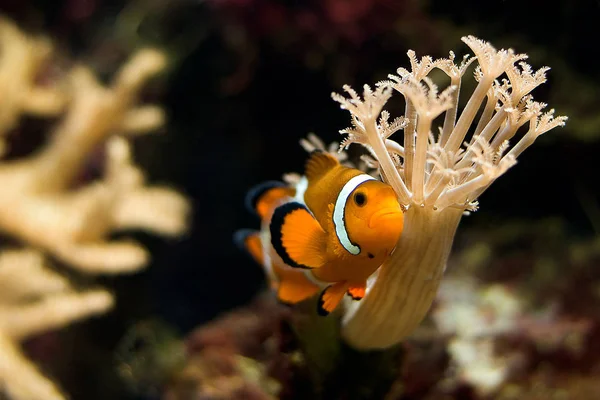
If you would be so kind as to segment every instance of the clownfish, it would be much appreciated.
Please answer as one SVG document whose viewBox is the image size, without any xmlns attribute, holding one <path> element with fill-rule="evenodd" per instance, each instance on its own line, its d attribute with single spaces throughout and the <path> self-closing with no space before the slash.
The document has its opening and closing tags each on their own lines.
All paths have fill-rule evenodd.
<svg viewBox="0 0 600 400">
<path fill-rule="evenodd" d="M 294 304 L 320 292 L 317 311 L 321 315 L 326 315 L 336 309 L 346 293 L 356 300 L 362 299 L 366 291 L 366 281 L 379 267 L 394 248 L 401 235 L 403 227 L 403 210 L 392 188 L 388 185 L 359 170 L 343 166 L 333 155 L 321 151 L 312 151 L 305 167 L 306 188 L 296 188 L 273 182 L 261 185 L 250 191 L 247 200 L 248 205 L 255 210 L 261 219 L 263 227 L 261 232 L 239 231 L 235 240 L 244 246 L 255 259 L 264 266 L 280 301 Z"/>
<path fill-rule="evenodd" d="M 282 302 L 288 304 L 295 304 L 315 295 L 320 289 L 319 285 L 307 278 L 304 271 L 286 265 L 271 245 L 270 234 L 268 229 L 274 210 L 280 205 L 294 200 L 296 189 L 278 181 L 267 181 L 256 186 L 248 192 L 245 203 L 247 209 L 254 213 L 260 218 L 263 229 L 259 230 L 244 229 L 238 230 L 234 235 L 234 242 L 241 248 L 247 251 L 257 263 L 264 267 L 272 289 L 276 291 L 278 299 Z"/>
</svg>

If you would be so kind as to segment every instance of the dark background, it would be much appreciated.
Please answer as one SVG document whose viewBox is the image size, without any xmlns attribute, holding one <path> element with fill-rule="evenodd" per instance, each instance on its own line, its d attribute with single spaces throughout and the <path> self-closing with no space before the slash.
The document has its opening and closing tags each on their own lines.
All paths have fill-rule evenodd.
<svg viewBox="0 0 600 400">
<path fill-rule="evenodd" d="M 48 32 L 65 54 L 91 64 L 106 79 L 133 49 L 152 44 L 166 49 L 172 61 L 168 71 L 148 88 L 148 99 L 164 103 L 170 119 L 162 135 L 149 136 L 136 141 L 136 159 L 148 170 L 151 181 L 171 184 L 185 192 L 192 200 L 194 212 L 191 232 L 184 239 L 167 241 L 137 232 L 133 233 L 152 250 L 153 263 L 144 273 L 100 280 L 117 293 L 117 309 L 105 317 L 71 329 L 71 337 L 83 350 L 65 350 L 62 355 L 69 363 L 57 374 L 74 399 L 132 398 L 111 371 L 115 348 L 127 330 L 140 321 L 159 318 L 183 334 L 230 308 L 248 302 L 264 285 L 263 271 L 235 247 L 231 239 L 235 229 L 258 227 L 258 221 L 243 208 L 244 193 L 253 185 L 268 179 L 279 179 L 284 172 L 301 172 L 305 156 L 297 141 L 313 131 L 328 143 L 341 138 L 337 132 L 349 124 L 348 115 L 329 96 L 346 82 L 356 88 L 365 83 L 371 84 L 409 63 L 405 51 L 413 49 L 420 55 L 444 56 L 453 49 L 459 59 L 467 50 L 459 38 L 470 33 L 501 47 L 510 47 L 530 55 L 528 62 L 536 69 L 549 64 L 549 82 L 533 92 L 537 100 L 547 102 L 561 115 L 570 116 L 567 126 L 548 132 L 519 158 L 519 163 L 480 198 L 481 210 L 463 220 L 459 232 L 474 225 L 492 230 L 505 219 L 536 220 L 554 215 L 561 220 L 572 237 L 590 237 L 599 227 L 598 155 L 600 150 L 599 45 L 600 1 L 549 2 L 545 1 L 438 1 L 346 0 L 306 1 L 230 0 L 113 1 L 97 0 L 21 1 L 0 0 L 1 10 L 32 32 Z"/>
</svg>

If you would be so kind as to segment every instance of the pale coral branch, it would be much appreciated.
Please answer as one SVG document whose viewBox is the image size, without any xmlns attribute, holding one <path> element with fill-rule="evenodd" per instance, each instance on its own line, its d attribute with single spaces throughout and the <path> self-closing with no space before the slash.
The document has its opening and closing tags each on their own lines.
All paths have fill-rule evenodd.
<svg viewBox="0 0 600 400">
<path fill-rule="evenodd" d="M 138 271 L 146 266 L 150 259 L 148 251 L 138 243 L 129 239 L 119 241 L 76 243 L 66 243 L 53 249 L 53 253 L 62 261 L 70 265 L 75 269 L 90 274 L 117 274 L 130 273 Z"/>
<path fill-rule="evenodd" d="M 152 187 L 144 190 L 138 190 L 120 201 L 113 214 L 115 226 L 120 229 L 141 229 L 161 235 L 172 236 L 178 236 L 184 233 L 188 227 L 188 217 L 191 211 L 189 203 L 184 196 L 166 187 Z"/>
<path fill-rule="evenodd" d="M 33 363 L 24 357 L 23 354 L 12 339 L 7 337 L 0 331 L 0 391 L 6 392 L 13 400 L 64 400 L 65 398 L 54 383 L 40 373 Z"/>
<path fill-rule="evenodd" d="M 29 156 L 0 163 L 0 232 L 22 242 L 23 250 L 0 249 L 0 397 L 7 395 L 13 400 L 59 400 L 65 397 L 50 380 L 42 375 L 19 349 L 19 341 L 48 330 L 58 329 L 72 322 L 105 312 L 112 307 L 114 300 L 106 290 L 74 291 L 66 277 L 57 273 L 44 261 L 48 255 L 74 269 L 87 274 L 118 274 L 136 271 L 148 264 L 149 253 L 143 246 L 129 239 L 111 240 L 111 233 L 124 229 L 144 229 L 158 234 L 172 236 L 182 234 L 187 228 L 190 207 L 186 198 L 172 189 L 148 185 L 143 171 L 134 164 L 127 137 L 156 130 L 166 122 L 164 112 L 159 106 L 138 104 L 138 98 L 147 80 L 162 70 L 166 62 L 165 54 L 153 49 L 141 50 L 122 66 L 109 86 L 102 86 L 89 67 L 81 65 L 48 77 L 43 76 L 47 63 L 52 61 L 52 44 L 48 39 L 30 37 L 22 32 L 11 22 L 0 16 L 0 153 L 7 147 L 3 136 L 17 125 L 22 114 L 59 117 L 59 123 L 50 131 L 49 142 Z M 92 182 L 81 180 L 91 156 L 105 155 L 104 176 Z"/>
<path fill-rule="evenodd" d="M 31 249 L 21 250 L 4 250 L 0 253 L 0 304 L 13 304 L 23 300 L 34 298 L 43 295 L 54 293 L 66 290 L 69 286 L 68 280 L 45 267 L 45 261 L 42 253 Z"/>
<path fill-rule="evenodd" d="M 119 130 L 140 133 L 147 129 L 156 129 L 163 120 L 162 112 L 155 107 L 138 109 L 133 106 L 143 82 L 159 71 L 164 61 L 152 50 L 141 51 L 126 64 L 115 79 L 114 89 L 102 87 L 90 71 L 82 66 L 77 68 L 72 72 L 73 98 L 68 114 L 52 136 L 52 141 L 44 150 L 32 167 L 38 171 L 33 174 L 42 182 L 35 182 L 46 190 L 62 190 L 70 185 L 76 173 L 80 169 L 89 153 L 112 134 L 118 133 Z M 149 120 L 140 121 L 140 111 Z M 43 170 L 45 179 L 40 179 Z"/>
<path fill-rule="evenodd" d="M 94 315 L 104 313 L 113 306 L 112 296 L 104 290 L 97 290 L 80 293 L 72 292 L 66 292 L 47 297 L 42 300 L 17 306 L 0 307 L 0 331 L 7 336 L 21 341 L 26 338 L 42 332 L 59 328 L 78 320 Z"/>
<path fill-rule="evenodd" d="M 41 87 L 36 83 L 36 79 L 44 64 L 50 56 L 52 47 L 49 41 L 43 38 L 29 37 L 22 33 L 13 22 L 4 17 L 0 16 L 0 88 L 2 88 L 2 96 L 0 100 L 0 133 L 3 134 L 14 127 L 18 122 L 21 114 L 26 113 L 43 116 L 52 116 L 61 112 L 67 99 L 60 85 Z"/>
<path fill-rule="evenodd" d="M 154 49 L 142 49 L 137 52 L 119 72 L 112 86 L 118 98 L 122 98 L 128 103 L 134 100 L 141 89 L 148 79 L 154 76 L 160 72 L 166 67 L 167 61 L 164 53 Z"/>
<path fill-rule="evenodd" d="M 105 181 L 86 186 L 76 191 L 65 192 L 82 166 L 88 154 L 111 135 L 119 131 L 136 132 L 155 128 L 163 121 L 162 111 L 154 106 L 131 108 L 142 82 L 160 69 L 165 60 L 154 51 L 145 50 L 133 58 L 122 70 L 116 79 L 115 91 L 101 87 L 90 71 L 83 67 L 77 67 L 72 74 L 74 94 L 67 115 L 55 132 L 49 145 L 31 159 L 0 164 L 0 183 L 12 189 L 0 199 L 0 229 L 51 253 L 72 266 L 94 273 L 103 272 L 136 271 L 148 262 L 147 252 L 137 244 L 130 242 L 100 243 L 113 231 L 119 229 L 140 228 L 171 236 L 181 234 L 187 227 L 189 205 L 183 196 L 167 188 L 145 186 L 142 171 L 134 167 L 126 140 L 113 137 L 108 144 L 109 159 Z M 110 156 L 119 153 L 122 159 L 116 171 Z M 109 144 L 117 142 L 120 150 Z"/>
<path fill-rule="evenodd" d="M 163 109 L 158 106 L 149 105 L 147 106 L 140 106 L 129 111 L 124 115 L 120 126 L 119 131 L 127 135 L 135 135 L 144 134 L 156 130 L 165 124 L 165 117 Z"/>
</svg>

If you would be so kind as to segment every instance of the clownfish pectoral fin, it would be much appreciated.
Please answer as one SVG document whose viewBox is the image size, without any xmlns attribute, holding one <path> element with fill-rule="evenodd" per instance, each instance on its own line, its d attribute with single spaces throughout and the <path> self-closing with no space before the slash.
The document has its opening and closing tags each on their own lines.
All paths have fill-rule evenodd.
<svg viewBox="0 0 600 400">
<path fill-rule="evenodd" d="M 288 202 L 276 208 L 273 214 L 270 225 L 271 241 L 274 248 L 285 264 L 293 267 L 309 269 L 318 268 L 325 264 L 326 244 L 326 234 L 314 217 L 309 211 L 305 205 L 297 202 Z"/>
<path fill-rule="evenodd" d="M 259 231 L 247 229 L 242 229 L 235 232 L 233 238 L 234 242 L 240 249 L 245 251 L 249 253 L 255 261 L 261 265 L 263 265 L 264 260 L 261 240 Z"/>
<path fill-rule="evenodd" d="M 332 168 L 341 164 L 339 162 L 332 154 L 319 150 L 314 150 L 310 155 L 305 165 L 305 174 L 309 181 L 312 181 L 319 178 Z"/>
<path fill-rule="evenodd" d="M 346 292 L 348 288 L 348 284 L 345 282 L 338 282 L 329 286 L 323 290 L 319 298 L 317 305 L 317 310 L 318 314 L 322 316 L 326 316 L 336 309 Z"/>
<path fill-rule="evenodd" d="M 267 181 L 253 187 L 247 194 L 245 200 L 246 207 L 250 212 L 255 213 L 263 220 L 269 212 L 275 208 L 276 206 L 283 198 L 295 196 L 295 189 L 279 181 Z"/>
<path fill-rule="evenodd" d="M 365 296 L 366 292 L 366 282 L 361 285 L 354 286 L 350 286 L 348 290 L 348 295 L 354 300 L 360 300 Z"/>
</svg>

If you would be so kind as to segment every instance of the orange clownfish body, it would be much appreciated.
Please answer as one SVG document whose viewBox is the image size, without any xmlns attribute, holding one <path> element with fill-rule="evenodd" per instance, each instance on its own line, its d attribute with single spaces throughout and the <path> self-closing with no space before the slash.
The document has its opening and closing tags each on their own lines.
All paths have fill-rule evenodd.
<svg viewBox="0 0 600 400">
<path fill-rule="evenodd" d="M 268 184 L 265 190 L 255 190 L 249 198 L 270 233 L 270 245 L 260 238 L 260 233 L 243 234 L 239 237 L 256 260 L 265 266 L 277 289 L 280 300 L 290 303 L 296 303 L 314 295 L 326 284 L 320 295 L 318 312 L 322 315 L 327 315 L 336 308 L 346 293 L 358 301 L 365 295 L 367 278 L 373 274 L 395 247 L 403 229 L 403 212 L 392 187 L 358 170 L 342 166 L 334 156 L 323 152 L 313 152 L 307 162 L 305 174 L 308 182 L 305 192 L 297 194 L 293 188 Z M 260 208 L 266 211 L 261 215 Z"/>
</svg>

